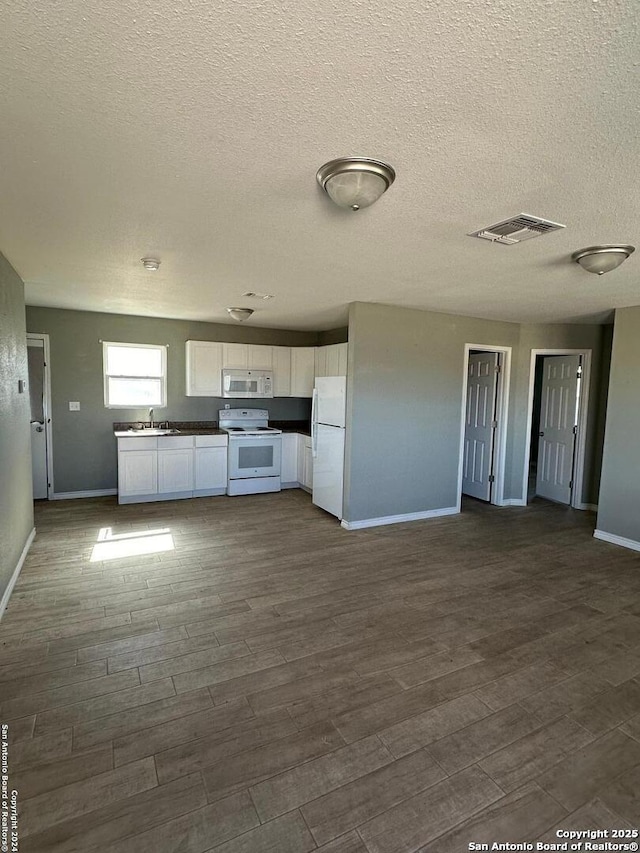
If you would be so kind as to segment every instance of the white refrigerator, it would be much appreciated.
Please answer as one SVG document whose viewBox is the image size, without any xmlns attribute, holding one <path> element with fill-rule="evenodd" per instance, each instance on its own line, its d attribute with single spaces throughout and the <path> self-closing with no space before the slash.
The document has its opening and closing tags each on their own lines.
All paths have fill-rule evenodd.
<svg viewBox="0 0 640 853">
<path fill-rule="evenodd" d="M 313 503 L 341 520 L 343 516 L 343 494 L 346 396 L 346 377 L 342 376 L 316 377 L 312 406 L 312 426 L 313 483 L 312 496 Z"/>
</svg>

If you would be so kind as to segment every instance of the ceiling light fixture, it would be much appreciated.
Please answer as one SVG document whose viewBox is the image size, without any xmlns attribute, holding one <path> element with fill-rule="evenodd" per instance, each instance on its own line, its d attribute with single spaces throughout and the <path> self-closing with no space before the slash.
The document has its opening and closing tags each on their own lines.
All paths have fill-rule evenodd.
<svg viewBox="0 0 640 853">
<path fill-rule="evenodd" d="M 160 265 L 160 261 L 157 259 L 146 257 L 141 259 L 143 265 L 146 270 L 153 271 L 157 271 Z"/>
<path fill-rule="evenodd" d="M 635 251 L 635 247 L 630 245 L 623 245 L 612 244 L 606 245 L 592 246 L 572 253 L 572 260 L 578 263 L 584 270 L 598 275 L 602 275 L 607 272 L 611 271 L 619 266 Z"/>
<path fill-rule="evenodd" d="M 378 160 L 360 157 L 345 157 L 332 160 L 322 166 L 318 171 L 316 177 L 321 187 L 338 206 L 356 211 L 372 204 L 390 187 L 396 177 L 394 169 L 390 165 Z"/>
<path fill-rule="evenodd" d="M 228 307 L 226 310 L 232 318 L 239 322 L 241 322 L 249 318 L 254 313 L 253 309 L 248 308 L 234 307 Z"/>
</svg>

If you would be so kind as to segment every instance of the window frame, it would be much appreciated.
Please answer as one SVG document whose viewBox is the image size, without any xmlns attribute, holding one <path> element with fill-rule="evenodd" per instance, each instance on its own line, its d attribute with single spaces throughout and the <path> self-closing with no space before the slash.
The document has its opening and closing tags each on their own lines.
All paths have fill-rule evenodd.
<svg viewBox="0 0 640 853">
<path fill-rule="evenodd" d="M 151 344 L 145 344 L 126 342 L 102 341 L 103 349 L 103 388 L 104 406 L 108 409 L 116 409 L 167 408 L 167 345 Z M 134 348 L 159 350 L 161 354 L 161 362 L 162 376 L 134 376 L 126 374 L 111 374 L 107 372 L 108 358 L 108 347 Z M 110 404 L 109 399 L 109 378 L 136 379 L 151 379 L 156 380 L 161 379 L 161 394 L 162 402 L 149 406 L 145 403 L 133 405 Z"/>
</svg>

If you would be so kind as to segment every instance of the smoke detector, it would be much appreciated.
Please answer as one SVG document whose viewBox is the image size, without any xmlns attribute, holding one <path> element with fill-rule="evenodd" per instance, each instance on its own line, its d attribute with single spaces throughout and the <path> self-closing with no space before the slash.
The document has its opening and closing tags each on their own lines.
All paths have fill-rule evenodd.
<svg viewBox="0 0 640 853">
<path fill-rule="evenodd" d="M 518 243 L 556 231 L 565 227 L 564 225 L 524 213 L 471 233 L 467 236 L 476 237 L 500 244 L 510 245 Z"/>
<path fill-rule="evenodd" d="M 160 261 L 157 259 L 146 257 L 141 259 L 143 266 L 146 270 L 153 271 L 157 271 L 160 265 Z"/>
</svg>

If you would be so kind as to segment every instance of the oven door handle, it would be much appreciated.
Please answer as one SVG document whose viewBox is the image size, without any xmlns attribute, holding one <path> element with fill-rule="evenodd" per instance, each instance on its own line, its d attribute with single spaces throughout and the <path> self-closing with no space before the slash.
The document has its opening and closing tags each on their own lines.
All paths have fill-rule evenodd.
<svg viewBox="0 0 640 853">
<path fill-rule="evenodd" d="M 317 458 L 317 434 L 318 428 L 316 414 L 318 393 L 317 388 L 314 387 L 312 395 L 311 433 L 312 443 L 312 458 Z"/>
</svg>

